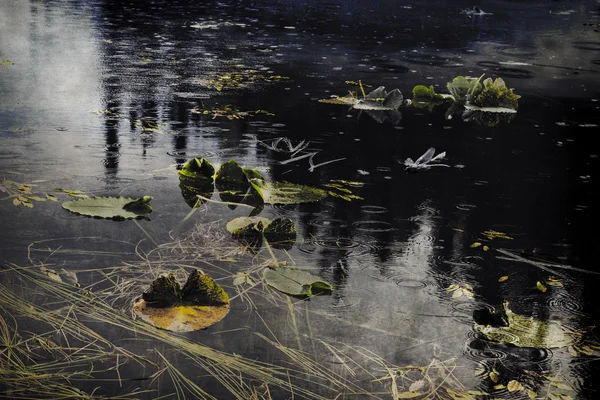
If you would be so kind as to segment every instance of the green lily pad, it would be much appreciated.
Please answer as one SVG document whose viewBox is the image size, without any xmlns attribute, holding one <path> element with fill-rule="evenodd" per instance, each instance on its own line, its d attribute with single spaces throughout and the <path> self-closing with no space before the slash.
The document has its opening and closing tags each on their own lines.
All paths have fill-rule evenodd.
<svg viewBox="0 0 600 400">
<path fill-rule="evenodd" d="M 489 340 L 500 343 L 509 344 L 520 347 L 535 348 L 554 348 L 567 347 L 574 343 L 574 338 L 564 326 L 556 321 L 545 322 L 543 321 L 513 313 L 510 309 L 507 300 L 503 304 L 506 322 L 506 326 L 497 326 L 489 324 L 474 324 L 474 329 Z"/>
<path fill-rule="evenodd" d="M 285 182 L 273 182 L 268 187 L 263 189 L 264 202 L 268 204 L 294 204 L 321 201 L 320 200 L 328 196 L 327 191 L 318 188 Z"/>
<path fill-rule="evenodd" d="M 81 215 L 97 218 L 118 220 L 143 218 L 151 212 L 152 208 L 150 204 L 152 196 L 145 196 L 136 199 L 125 197 L 103 197 L 83 198 L 76 200 L 66 202 L 62 204 L 63 208 L 71 212 Z"/>
<path fill-rule="evenodd" d="M 332 290 L 332 284 L 316 275 L 303 271 L 295 269 L 281 267 L 277 269 L 266 269 L 263 273 L 263 277 L 267 284 L 284 293 L 295 296 L 307 296 L 312 294 L 312 288 L 323 290 Z"/>
<path fill-rule="evenodd" d="M 183 167 L 179 172 L 181 176 L 190 178 L 195 179 L 202 179 L 210 181 L 213 181 L 215 172 L 213 165 L 207 160 L 203 158 L 194 158 L 186 163 Z"/>
<path fill-rule="evenodd" d="M 272 221 L 267 218 L 263 217 L 253 216 L 255 217 L 239 217 L 232 220 L 227 223 L 226 228 L 229 232 L 235 235 L 241 234 L 251 226 L 257 227 L 260 222 L 263 228 Z M 259 232 L 258 230 L 257 233 L 262 232 L 262 228 Z"/>
</svg>

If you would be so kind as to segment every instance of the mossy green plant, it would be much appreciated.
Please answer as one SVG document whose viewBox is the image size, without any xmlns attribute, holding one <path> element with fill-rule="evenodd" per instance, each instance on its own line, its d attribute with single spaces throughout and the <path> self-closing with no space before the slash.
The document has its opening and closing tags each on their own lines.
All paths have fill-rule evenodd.
<svg viewBox="0 0 600 400">
<path fill-rule="evenodd" d="M 473 103 L 478 106 L 483 107 L 499 107 L 517 110 L 518 108 L 518 100 L 521 96 L 516 95 L 512 90 L 508 88 L 502 78 L 496 78 L 495 80 L 488 78 L 483 81 L 483 88 L 480 92 L 475 91 Z"/>
<path fill-rule="evenodd" d="M 183 302 L 195 305 L 208 306 L 221 305 L 229 303 L 229 297 L 222 287 L 215 282 L 209 275 L 201 273 L 199 270 L 195 269 L 189 276 L 182 290 L 182 296 Z"/>
<path fill-rule="evenodd" d="M 142 299 L 147 303 L 153 306 L 178 306 L 182 305 L 209 306 L 228 304 L 229 300 L 228 294 L 209 276 L 196 269 L 189 275 L 185 284 L 182 289 L 174 274 L 168 273 L 159 275 L 151 284 L 149 289 L 142 294 Z"/>
</svg>

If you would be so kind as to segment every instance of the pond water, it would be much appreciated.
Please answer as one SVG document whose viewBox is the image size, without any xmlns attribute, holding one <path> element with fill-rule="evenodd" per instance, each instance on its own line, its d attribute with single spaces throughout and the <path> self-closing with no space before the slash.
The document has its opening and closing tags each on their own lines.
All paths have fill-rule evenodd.
<svg viewBox="0 0 600 400">
<path fill-rule="evenodd" d="M 339 398 L 503 398 L 597 399 L 598 347 L 592 327 L 599 321 L 595 292 L 599 276 L 594 225 L 598 219 L 598 151 L 594 139 L 599 130 L 600 15 L 597 1 L 510 2 L 289 1 L 4 1 L 0 3 L 0 192 L 0 289 L 2 397 L 16 398 L 53 398 L 69 390 L 110 398 Z M 265 205 L 258 216 L 291 218 L 299 231 L 289 251 L 263 248 L 245 252 L 224 228 L 228 220 L 253 213 L 252 208 L 222 204 L 219 192 L 190 215 L 194 201 L 184 198 L 177 171 L 190 159 L 201 156 L 217 166 L 229 160 L 259 171 L 270 183 L 283 181 L 324 188 L 337 194 L 311 204 Z M 214 277 L 232 297 L 230 313 L 221 321 L 203 331 L 174 334 L 131 320 L 130 304 L 159 273 L 198 268 Z M 500 77 L 520 96 L 517 114 L 476 118 L 447 113 L 449 104 L 426 108 L 405 104 L 395 112 L 373 112 L 318 101 L 353 91 L 397 88 L 410 99 L 414 85 L 433 85 L 437 93 L 447 93 L 446 84 L 458 75 L 478 77 Z M 524 347 L 490 339 L 474 329 L 473 311 L 501 307 L 504 300 L 516 314 L 563 326 L 575 338 L 572 345 Z M 60 203 L 74 199 L 59 188 L 92 196 L 152 196 L 153 212 L 145 219 L 119 222 L 70 214 Z M 332 283 L 333 291 L 304 299 L 287 296 L 261 282 L 262 271 L 272 258 L 309 271 Z M 417 158 L 431 147 L 446 154 L 444 166 L 406 173 L 403 160 Z M 308 146 L 295 155 L 279 139 Z M 77 275 L 78 286 L 67 283 L 67 271 Z M 249 282 L 233 281 L 246 271 Z M 347 191 L 358 198 L 340 198 Z"/>
</svg>

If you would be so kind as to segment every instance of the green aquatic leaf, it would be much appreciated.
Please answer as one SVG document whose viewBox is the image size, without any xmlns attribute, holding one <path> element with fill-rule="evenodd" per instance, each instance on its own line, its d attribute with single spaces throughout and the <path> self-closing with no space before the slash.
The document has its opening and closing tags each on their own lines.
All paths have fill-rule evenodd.
<svg viewBox="0 0 600 400">
<path fill-rule="evenodd" d="M 264 202 L 268 204 L 292 204 L 314 202 L 321 200 L 328 195 L 327 191 L 323 189 L 286 182 L 275 182 L 268 185 L 268 187 L 263 189 Z"/>
<path fill-rule="evenodd" d="M 316 275 L 300 270 L 282 267 L 276 269 L 266 269 L 263 273 L 263 277 L 267 284 L 284 293 L 295 296 L 307 296 L 312 294 L 312 288 L 323 290 L 332 290 L 332 284 Z"/>
<path fill-rule="evenodd" d="M 450 93 L 453 97 L 455 101 L 462 102 L 467 101 L 467 95 L 479 92 L 482 88 L 480 80 L 483 75 L 478 78 L 458 76 L 454 78 L 451 82 L 448 82 L 446 87 Z"/>
<path fill-rule="evenodd" d="M 125 197 L 104 197 L 84 198 L 63 203 L 62 207 L 71 212 L 81 215 L 98 218 L 118 220 L 143 218 L 152 211 L 152 207 L 150 206 L 151 196 L 145 196 L 136 199 Z"/>
<path fill-rule="evenodd" d="M 253 216 L 255 217 L 239 217 L 232 220 L 227 223 L 226 228 L 229 232 L 235 235 L 238 235 L 246 232 L 249 226 L 253 226 L 257 233 L 262 233 L 264 226 L 269 224 L 272 221 L 267 218 L 263 217 Z M 261 223 L 263 228 L 259 231 L 254 227 L 257 227 L 258 223 Z"/>
<path fill-rule="evenodd" d="M 207 160 L 203 158 L 195 158 L 188 161 L 179 172 L 180 176 L 195 179 L 200 179 L 207 180 L 212 182 L 214 178 L 215 173 L 215 169 L 211 163 Z"/>
<path fill-rule="evenodd" d="M 509 307 L 508 302 L 503 303 L 504 312 L 507 320 L 507 326 L 494 326 L 474 323 L 474 329 L 482 334 L 489 340 L 505 344 L 511 344 L 519 347 L 540 348 L 557 348 L 570 346 L 574 341 L 573 335 L 557 321 L 546 322 L 530 317 L 526 317 L 512 312 Z"/>
</svg>

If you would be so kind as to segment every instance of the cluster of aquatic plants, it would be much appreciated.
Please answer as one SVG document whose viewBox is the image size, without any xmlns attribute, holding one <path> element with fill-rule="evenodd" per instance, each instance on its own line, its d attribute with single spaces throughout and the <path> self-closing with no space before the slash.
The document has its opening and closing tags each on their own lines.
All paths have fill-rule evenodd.
<svg viewBox="0 0 600 400">
<path fill-rule="evenodd" d="M 312 202 L 318 201 L 328 196 L 338 197 L 348 201 L 362 198 L 355 195 L 346 187 L 344 181 L 333 181 L 325 185 L 327 190 L 319 188 L 286 182 L 267 182 L 263 175 L 255 169 L 241 167 L 235 160 L 230 160 L 223 164 L 217 169 L 207 160 L 203 158 L 194 158 L 187 162 L 179 172 L 180 182 L 183 197 L 189 205 L 195 209 L 201 204 L 211 201 L 211 197 L 215 189 L 218 191 L 221 201 L 233 209 L 241 205 L 245 205 L 254 208 L 253 216 L 261 211 L 264 204 L 292 204 Z M 289 159 L 295 161 L 304 157 L 300 156 Z M 317 153 L 308 153 L 312 155 Z"/>
<path fill-rule="evenodd" d="M 259 82 L 276 82 L 289 79 L 288 77 L 277 75 L 266 75 L 257 70 L 251 69 L 241 69 L 237 71 L 233 70 L 225 72 L 215 72 L 198 80 L 198 83 L 209 88 L 219 91 L 244 88 L 249 87 Z"/>
<path fill-rule="evenodd" d="M 382 85 L 368 94 L 364 90 L 364 86 L 360 80 L 358 84 L 363 97 L 359 96 L 357 91 L 350 91 L 345 97 L 333 96 L 328 99 L 318 100 L 324 103 L 346 105 L 365 112 L 376 121 L 380 123 L 388 121 L 394 124 L 398 124 L 402 116 L 398 110 L 401 106 L 410 104 L 418 108 L 426 108 L 431 111 L 435 106 L 449 105 L 449 111 L 447 115 L 450 119 L 452 114 L 463 113 L 463 121 L 473 121 L 486 126 L 493 126 L 502 121 L 510 121 L 517 109 L 519 96 L 509 89 L 502 78 L 491 79 L 487 78 L 482 82 L 483 75 L 477 78 L 458 76 L 446 84 L 447 94 L 437 93 L 433 85 L 428 86 L 420 85 L 414 86 L 412 90 L 413 98 L 405 101 L 402 94 L 397 88 L 388 93 Z M 353 80 L 346 83 L 356 84 Z"/>
<path fill-rule="evenodd" d="M 328 99 L 322 99 L 318 102 L 333 104 L 346 105 L 353 109 L 360 110 L 361 113 L 364 112 L 380 124 L 388 120 L 393 124 L 397 124 L 401 120 L 402 116 L 398 109 L 405 104 L 404 97 L 399 89 L 394 89 L 388 93 L 383 85 L 366 94 L 364 90 L 365 85 L 360 81 L 358 83 L 362 96 L 358 96 L 358 91 L 351 91 L 346 95 L 342 97 L 335 95 Z M 347 84 L 358 84 L 353 81 L 346 81 Z"/>
<path fill-rule="evenodd" d="M 230 120 L 243 119 L 249 117 L 253 117 L 259 115 L 274 116 L 274 114 L 265 110 L 242 111 L 231 105 L 226 105 L 210 108 L 195 107 L 190 111 L 194 114 L 197 114 L 211 116 L 213 120 L 219 117 L 224 117 Z"/>
<path fill-rule="evenodd" d="M 478 77 L 468 77 L 458 76 L 446 85 L 449 94 L 437 94 L 432 84 L 428 87 L 419 84 L 413 88 L 413 94 L 412 105 L 418 108 L 427 108 L 431 111 L 437 105 L 449 105 L 446 115 L 449 119 L 455 114 L 461 114 L 463 121 L 473 121 L 481 125 L 491 127 L 501 122 L 509 122 L 517 112 L 519 96 L 507 87 L 503 79 L 499 77 L 495 79 L 489 78 L 481 81 L 484 75 Z"/>
</svg>

